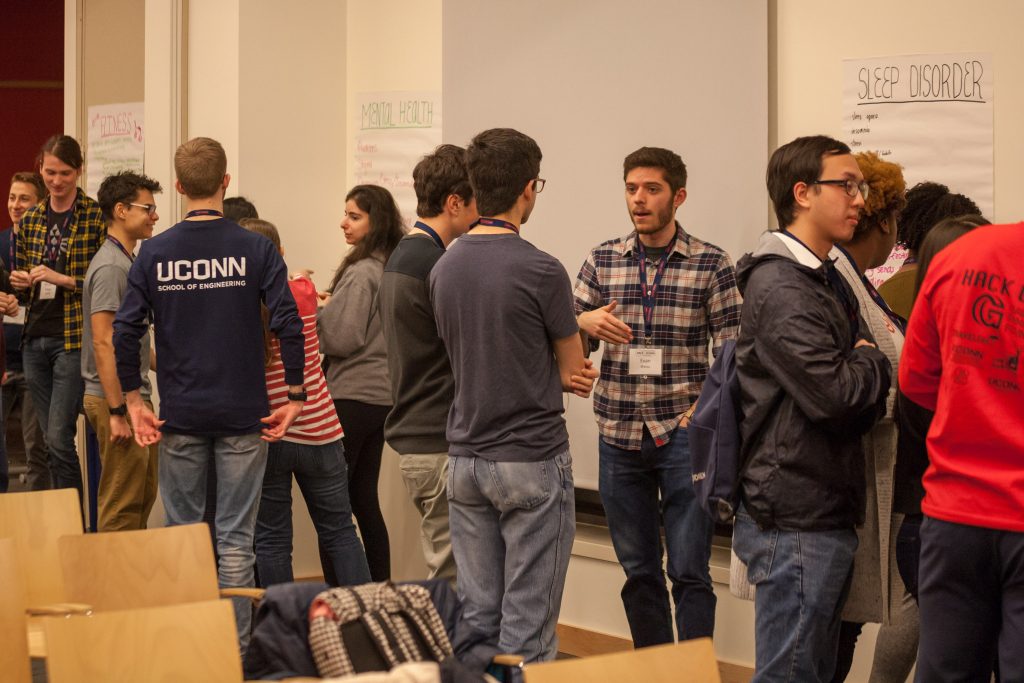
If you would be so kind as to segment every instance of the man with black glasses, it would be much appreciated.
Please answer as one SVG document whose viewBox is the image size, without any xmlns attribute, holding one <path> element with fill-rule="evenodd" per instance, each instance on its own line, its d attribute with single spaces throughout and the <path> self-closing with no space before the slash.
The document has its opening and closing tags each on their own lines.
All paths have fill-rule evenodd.
<svg viewBox="0 0 1024 683">
<path fill-rule="evenodd" d="M 452 545 L 458 570 L 458 592 L 464 603 L 464 619 L 502 652 L 517 652 L 528 662 L 555 658 L 557 650 L 556 626 L 575 528 L 572 472 L 562 393 L 566 391 L 588 396 L 595 376 L 584 356 L 573 309 L 570 279 L 561 264 L 520 237 L 520 229 L 530 216 L 545 181 L 539 178 L 541 151 L 534 140 L 513 129 L 491 129 L 478 134 L 467 149 L 467 171 L 480 216 L 478 226 L 459 239 L 435 265 L 430 276 L 430 294 L 439 334 L 448 351 L 454 377 L 454 398 L 447 425 L 449 464 L 447 491 Z"/>
<path fill-rule="evenodd" d="M 800 138 L 776 150 L 768 164 L 767 185 L 782 230 L 764 234 L 757 249 L 738 263 L 738 282 L 744 298 L 736 359 L 742 399 L 742 453 L 745 467 L 740 480 L 742 504 L 736 516 L 733 545 L 755 587 L 756 667 L 754 681 L 830 681 L 834 673 L 842 606 L 848 593 L 857 538 L 855 527 L 863 522 L 865 507 L 864 459 L 861 436 L 884 414 L 892 369 L 887 359 L 866 337 L 856 298 L 827 256 L 834 245 L 852 238 L 868 189 L 858 165 L 846 144 L 823 136 Z"/>
</svg>

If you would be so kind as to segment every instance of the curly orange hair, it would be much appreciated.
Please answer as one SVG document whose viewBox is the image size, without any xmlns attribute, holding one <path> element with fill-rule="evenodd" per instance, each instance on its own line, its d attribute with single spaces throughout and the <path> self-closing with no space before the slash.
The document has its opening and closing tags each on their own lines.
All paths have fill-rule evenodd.
<svg viewBox="0 0 1024 683">
<path fill-rule="evenodd" d="M 862 152 L 855 155 L 858 165 L 870 188 L 861 219 L 857 226 L 853 240 L 857 239 L 876 227 L 895 212 L 901 211 L 906 204 L 906 185 L 902 172 L 902 165 L 883 160 L 876 152 Z"/>
</svg>

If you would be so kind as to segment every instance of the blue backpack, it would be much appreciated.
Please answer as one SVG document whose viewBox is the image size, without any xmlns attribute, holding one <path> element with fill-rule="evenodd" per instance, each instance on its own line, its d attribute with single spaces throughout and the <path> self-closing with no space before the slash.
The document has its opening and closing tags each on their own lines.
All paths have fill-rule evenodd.
<svg viewBox="0 0 1024 683">
<path fill-rule="evenodd" d="M 694 491 L 700 506 L 716 522 L 729 522 L 734 516 L 739 503 L 739 482 L 742 466 L 740 425 L 742 418 L 739 381 L 736 366 L 736 340 L 727 340 L 723 344 L 707 375 L 688 429 Z"/>
</svg>

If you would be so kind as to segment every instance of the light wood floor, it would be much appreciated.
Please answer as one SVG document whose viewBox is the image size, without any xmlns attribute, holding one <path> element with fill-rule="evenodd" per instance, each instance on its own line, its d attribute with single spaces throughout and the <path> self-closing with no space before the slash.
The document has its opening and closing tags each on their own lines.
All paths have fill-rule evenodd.
<svg viewBox="0 0 1024 683">
<path fill-rule="evenodd" d="M 557 628 L 560 652 L 571 656 L 582 657 L 631 650 L 633 646 L 631 640 L 563 624 L 559 624 Z M 722 683 L 749 683 L 753 675 L 753 670 L 747 667 L 727 663 L 719 662 L 719 667 Z"/>
</svg>

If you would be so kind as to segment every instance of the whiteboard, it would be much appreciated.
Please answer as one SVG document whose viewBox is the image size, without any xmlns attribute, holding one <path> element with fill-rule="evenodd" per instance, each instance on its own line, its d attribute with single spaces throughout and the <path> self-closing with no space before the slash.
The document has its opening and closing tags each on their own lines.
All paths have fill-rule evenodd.
<svg viewBox="0 0 1024 683">
<path fill-rule="evenodd" d="M 758 235 L 767 227 L 768 211 L 764 179 L 768 147 L 768 33 L 766 4 L 747 0 L 640 0 L 634 3 L 605 0 L 443 0 L 443 138 L 448 142 L 465 146 L 476 132 L 493 127 L 513 127 L 535 138 L 543 153 L 541 174 L 548 182 L 521 236 L 560 259 L 573 281 L 591 247 L 632 231 L 623 196 L 622 158 L 642 145 L 666 147 L 680 154 L 689 169 L 688 198 L 676 216 L 687 231 L 727 250 L 734 259 L 753 248 Z M 566 413 L 577 487 L 598 488 L 598 432 L 590 401 L 568 396 Z"/>
</svg>

